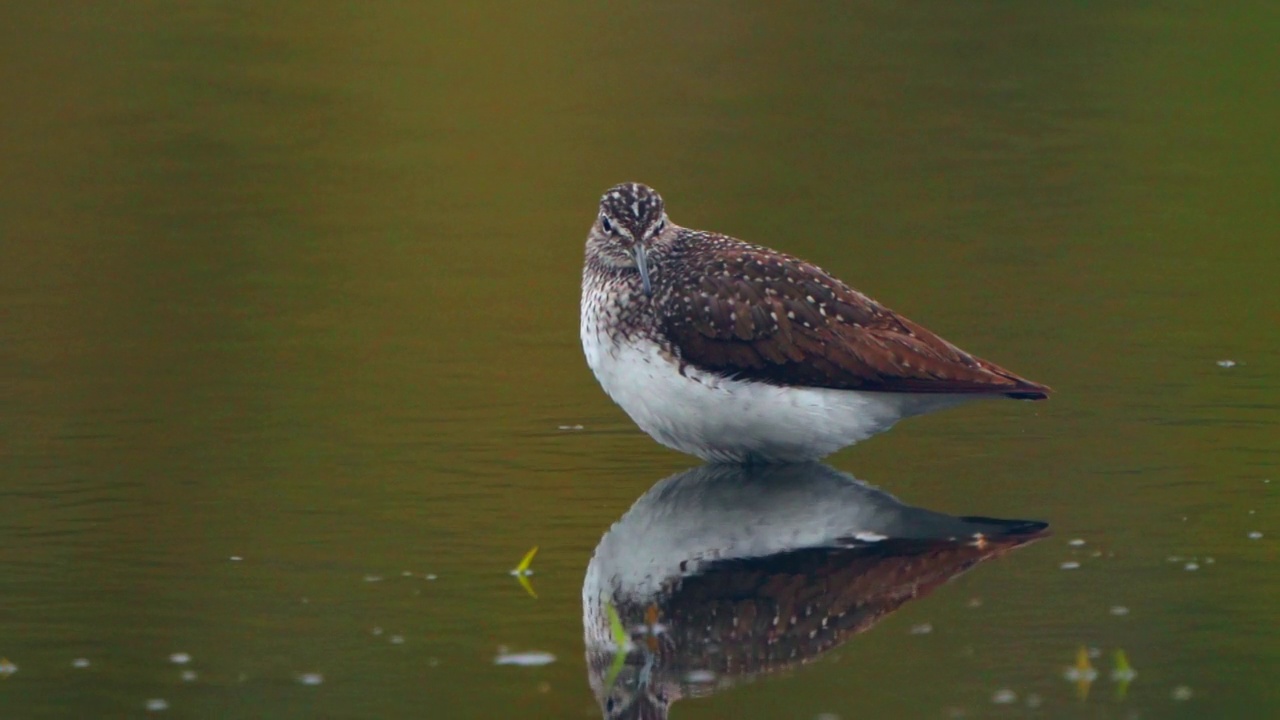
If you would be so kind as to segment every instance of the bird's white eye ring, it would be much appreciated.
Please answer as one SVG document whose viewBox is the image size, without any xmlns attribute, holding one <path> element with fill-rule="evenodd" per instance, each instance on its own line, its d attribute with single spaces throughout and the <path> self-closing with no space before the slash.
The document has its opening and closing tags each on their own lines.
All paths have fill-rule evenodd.
<svg viewBox="0 0 1280 720">
<path fill-rule="evenodd" d="M 665 229 L 666 223 L 665 217 L 657 223 L 654 230 L 653 234 L 656 235 L 661 233 Z"/>
<path fill-rule="evenodd" d="M 600 216 L 600 221 L 602 229 L 607 233 L 613 233 L 613 225 L 607 217 L 603 215 Z"/>
</svg>

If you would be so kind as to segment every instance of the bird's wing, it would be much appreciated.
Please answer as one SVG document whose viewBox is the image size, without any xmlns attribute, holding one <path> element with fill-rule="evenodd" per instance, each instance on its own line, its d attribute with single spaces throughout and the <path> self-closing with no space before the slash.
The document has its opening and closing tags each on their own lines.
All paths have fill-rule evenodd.
<svg viewBox="0 0 1280 720">
<path fill-rule="evenodd" d="M 999 394 L 1032 399 L 1047 398 L 1049 389 L 969 354 L 804 261 L 745 245 L 709 260 L 693 286 L 673 288 L 660 298 L 667 336 L 685 363 L 725 376 L 787 385 L 886 392 Z"/>
</svg>

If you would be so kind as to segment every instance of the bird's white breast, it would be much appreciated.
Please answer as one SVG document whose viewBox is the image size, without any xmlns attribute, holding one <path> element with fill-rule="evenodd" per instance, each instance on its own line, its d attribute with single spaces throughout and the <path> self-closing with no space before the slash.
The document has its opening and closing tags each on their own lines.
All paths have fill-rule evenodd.
<svg viewBox="0 0 1280 720">
<path fill-rule="evenodd" d="M 901 418 L 958 404 L 970 398 L 955 395 L 870 392 L 779 385 L 726 378 L 682 363 L 646 332 L 626 330 L 636 325 L 634 314 L 643 310 L 630 303 L 638 301 L 624 291 L 618 296 L 608 296 L 596 286 L 584 288 L 580 330 L 586 360 L 607 394 L 646 432 L 666 446 L 715 462 L 794 462 L 818 459 L 889 428 Z"/>
</svg>

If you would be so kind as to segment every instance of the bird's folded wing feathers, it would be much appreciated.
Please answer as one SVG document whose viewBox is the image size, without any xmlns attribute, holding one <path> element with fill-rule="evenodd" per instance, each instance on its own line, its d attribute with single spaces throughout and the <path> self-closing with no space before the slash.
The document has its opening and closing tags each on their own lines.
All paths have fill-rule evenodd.
<svg viewBox="0 0 1280 720">
<path fill-rule="evenodd" d="M 704 269 L 697 287 L 675 288 L 659 300 L 665 304 L 661 314 L 668 319 L 664 331 L 677 349 L 683 362 L 726 376 L 781 384 L 840 389 L 922 393 L 992 393 L 1037 398 L 1047 396 L 1047 389 L 961 350 L 936 335 L 852 289 L 811 264 L 790 257 L 763 253 L 747 247 L 727 259 L 717 259 Z"/>
</svg>

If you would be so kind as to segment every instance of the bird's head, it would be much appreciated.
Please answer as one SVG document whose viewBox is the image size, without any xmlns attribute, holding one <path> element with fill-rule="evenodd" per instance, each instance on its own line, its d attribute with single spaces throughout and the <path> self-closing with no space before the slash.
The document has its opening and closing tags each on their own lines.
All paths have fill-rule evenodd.
<svg viewBox="0 0 1280 720">
<path fill-rule="evenodd" d="M 639 183 L 623 183 L 608 190 L 601 198 L 598 215 L 588 238 L 588 251 L 606 266 L 617 269 L 632 270 L 638 273 L 645 295 L 652 295 L 650 252 L 671 226 L 667 218 L 661 196 L 651 188 Z"/>
</svg>

